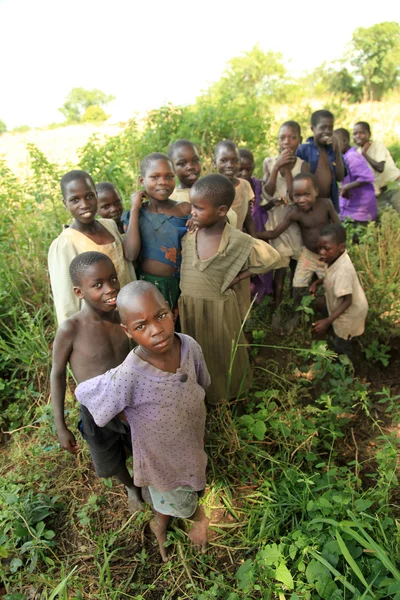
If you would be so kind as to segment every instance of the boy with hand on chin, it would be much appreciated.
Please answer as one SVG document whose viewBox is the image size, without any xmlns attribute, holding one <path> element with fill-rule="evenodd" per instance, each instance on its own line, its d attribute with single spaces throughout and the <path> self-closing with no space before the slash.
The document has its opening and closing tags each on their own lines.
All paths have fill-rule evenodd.
<svg viewBox="0 0 400 600">
<path fill-rule="evenodd" d="M 64 407 L 68 362 L 78 384 L 121 364 L 129 352 L 129 342 L 121 328 L 119 315 L 116 309 L 116 300 L 120 287 L 115 268 L 110 258 L 100 252 L 84 252 L 72 260 L 70 270 L 74 294 L 80 299 L 85 301 L 82 310 L 63 322 L 58 329 L 53 346 L 53 362 L 50 380 L 52 402 L 57 433 L 61 447 L 75 455 L 80 451 L 74 435 L 65 424 Z M 97 476 L 104 478 L 114 476 L 125 485 L 128 495 L 128 504 L 132 513 L 142 507 L 140 491 L 134 484 L 125 464 L 126 460 L 125 447 L 131 447 L 129 426 L 118 418 L 110 419 L 101 428 L 96 425 L 90 413 L 85 407 L 81 407 L 79 428 L 88 443 Z"/>
<path fill-rule="evenodd" d="M 334 347 L 339 354 L 346 354 L 351 360 L 352 356 L 351 340 L 364 332 L 366 318 L 368 311 L 368 304 L 353 264 L 346 251 L 346 230 L 342 225 L 332 224 L 322 228 L 318 242 L 318 248 L 321 259 L 327 267 L 323 277 L 312 283 L 309 290 L 315 296 L 318 285 L 323 285 L 325 293 L 325 299 L 329 317 L 318 321 L 313 324 L 313 333 L 323 335 L 327 333 L 328 329 L 332 326 L 335 334 Z"/>
</svg>

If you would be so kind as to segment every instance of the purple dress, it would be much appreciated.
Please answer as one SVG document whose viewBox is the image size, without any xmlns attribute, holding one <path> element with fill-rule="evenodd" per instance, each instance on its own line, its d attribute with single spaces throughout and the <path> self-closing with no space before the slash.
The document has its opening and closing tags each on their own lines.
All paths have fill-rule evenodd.
<svg viewBox="0 0 400 600">
<path fill-rule="evenodd" d="M 252 214 L 255 226 L 257 232 L 261 232 L 265 231 L 265 224 L 268 219 L 268 213 L 260 205 L 262 197 L 262 181 L 252 176 L 250 183 L 255 195 L 255 202 L 252 210 Z M 272 271 L 262 275 L 257 275 L 251 278 L 251 298 L 253 299 L 257 293 L 256 303 L 261 303 L 261 302 L 265 295 L 272 294 L 273 289 L 272 285 L 273 279 L 273 271 Z"/>
<path fill-rule="evenodd" d="M 357 152 L 357 147 L 351 147 L 344 155 L 347 165 L 347 174 L 342 183 L 343 186 L 349 183 L 358 182 L 366 182 L 365 184 L 350 191 L 349 198 L 340 197 L 340 217 L 342 221 L 347 217 L 360 222 L 367 222 L 376 219 L 377 213 L 377 206 L 375 193 L 373 184 L 374 180 L 374 175 L 369 167 L 366 158 Z"/>
</svg>

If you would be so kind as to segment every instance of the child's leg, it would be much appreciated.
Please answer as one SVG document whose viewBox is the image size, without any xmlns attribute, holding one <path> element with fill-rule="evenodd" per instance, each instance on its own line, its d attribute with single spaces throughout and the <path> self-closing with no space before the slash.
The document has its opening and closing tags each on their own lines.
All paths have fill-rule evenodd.
<svg viewBox="0 0 400 600">
<path fill-rule="evenodd" d="M 134 513 L 135 512 L 143 509 L 143 504 L 141 496 L 140 489 L 134 485 L 132 478 L 126 466 L 127 465 L 122 465 L 120 471 L 114 475 L 119 481 L 125 485 L 127 491 L 128 497 L 128 505 L 130 512 Z"/>
<path fill-rule="evenodd" d="M 282 301 L 283 295 L 284 284 L 286 273 L 286 268 L 279 268 L 274 271 L 273 289 L 274 295 L 274 303 L 275 309 L 278 309 Z"/>
<path fill-rule="evenodd" d="M 202 553 L 205 553 L 207 548 L 209 521 L 204 511 L 203 507 L 198 506 L 194 514 L 191 518 L 194 522 L 194 523 L 188 535 L 189 538 L 193 544 L 201 549 Z"/>
<path fill-rule="evenodd" d="M 154 534 L 158 542 L 159 546 L 160 552 L 163 562 L 168 562 L 169 559 L 167 551 L 165 547 L 167 526 L 170 519 L 170 516 L 159 513 L 156 510 L 154 517 L 150 522 L 150 527 Z"/>
</svg>

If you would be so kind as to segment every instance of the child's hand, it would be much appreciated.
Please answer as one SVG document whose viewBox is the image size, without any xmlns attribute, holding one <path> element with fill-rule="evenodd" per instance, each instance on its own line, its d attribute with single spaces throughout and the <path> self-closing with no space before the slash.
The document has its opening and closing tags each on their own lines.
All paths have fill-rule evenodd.
<svg viewBox="0 0 400 600">
<path fill-rule="evenodd" d="M 334 133 L 333 134 L 329 141 L 328 139 L 328 145 L 329 143 L 332 145 L 335 152 L 340 151 L 340 141 L 338 136 Z"/>
<path fill-rule="evenodd" d="M 371 145 L 371 142 L 369 141 L 367 141 L 362 147 L 361 151 L 363 155 L 367 152 Z"/>
<path fill-rule="evenodd" d="M 142 205 L 143 200 L 146 198 L 146 193 L 144 190 L 140 190 L 131 196 L 131 209 L 136 209 L 134 208 L 140 209 Z"/>
<path fill-rule="evenodd" d="M 276 168 L 280 169 L 284 167 L 285 166 L 289 167 L 290 165 L 291 169 L 296 160 L 296 158 L 292 151 L 288 149 L 286 149 L 282 151 L 282 152 L 279 156 L 275 164 L 276 164 Z"/>
<path fill-rule="evenodd" d="M 79 451 L 79 446 L 76 441 L 75 437 L 69 429 L 65 428 L 65 430 L 59 431 L 58 435 L 60 446 L 61 448 L 66 450 L 71 453 L 76 455 Z"/>
<path fill-rule="evenodd" d="M 348 199 L 349 199 L 351 193 L 351 189 L 349 189 L 347 185 L 345 185 L 340 188 L 340 195 L 345 198 Z"/>
<path fill-rule="evenodd" d="M 194 223 L 192 218 L 188 218 L 187 222 L 186 220 L 186 225 L 188 232 L 188 233 L 192 234 L 199 230 L 198 229 L 198 228 Z"/>
<path fill-rule="evenodd" d="M 318 283 L 319 282 L 315 281 L 309 286 L 309 293 L 314 296 L 315 296 L 318 288 Z"/>
<path fill-rule="evenodd" d="M 312 332 L 316 334 L 323 334 L 327 332 L 330 326 L 330 321 L 327 319 L 323 319 L 313 323 L 312 328 Z"/>
</svg>

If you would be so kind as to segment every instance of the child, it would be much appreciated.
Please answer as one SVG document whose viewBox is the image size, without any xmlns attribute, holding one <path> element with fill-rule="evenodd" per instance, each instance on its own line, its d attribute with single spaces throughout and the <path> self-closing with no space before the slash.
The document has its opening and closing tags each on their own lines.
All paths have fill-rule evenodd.
<svg viewBox="0 0 400 600">
<path fill-rule="evenodd" d="M 261 208 L 262 181 L 253 176 L 255 165 L 254 156 L 250 150 L 243 148 L 239 148 L 240 162 L 240 169 L 237 176 L 249 182 L 252 188 L 255 198 L 251 211 L 256 231 L 264 231 L 268 216 L 267 212 Z M 265 295 L 272 293 L 272 273 L 267 273 L 263 275 L 258 275 L 251 278 L 251 298 L 256 297 L 256 302 L 261 303 Z"/>
<path fill-rule="evenodd" d="M 326 333 L 332 324 L 335 335 L 334 344 L 336 352 L 346 354 L 352 359 L 351 340 L 364 332 L 366 318 L 368 311 L 368 303 L 352 262 L 346 251 L 346 230 L 342 225 L 332 224 L 322 228 L 318 242 L 318 248 L 321 259 L 327 267 L 324 276 L 311 284 L 309 292 L 315 295 L 318 286 L 324 284 L 325 298 L 329 317 L 318 321 L 313 324 L 313 332 L 321 335 Z"/>
<path fill-rule="evenodd" d="M 192 216 L 198 230 L 195 234 L 185 236 L 182 243 L 181 293 L 179 301 L 179 309 L 182 331 L 194 337 L 201 346 L 211 375 L 211 385 L 207 393 L 207 403 L 216 404 L 222 399 L 231 399 L 236 397 L 240 390 L 248 389 L 251 379 L 248 357 L 245 341 L 241 328 L 241 318 L 238 299 L 231 286 L 255 273 L 262 273 L 270 270 L 279 258 L 278 253 L 270 246 L 230 226 L 225 219 L 228 210 L 235 198 L 235 187 L 229 179 L 219 174 L 214 174 L 201 178 L 191 189 Z M 231 365 L 231 351 L 237 341 L 239 345 L 235 349 L 234 361 Z"/>
<path fill-rule="evenodd" d="M 272 231 L 257 234 L 259 238 L 264 240 L 275 239 L 281 235 L 292 223 L 298 223 L 304 246 L 298 261 L 293 281 L 293 297 L 299 300 L 309 286 L 312 277 L 315 272 L 319 275 L 325 271 L 318 252 L 319 231 L 330 222 L 340 224 L 340 220 L 330 199 L 317 197 L 319 191 L 316 178 L 312 173 L 298 173 L 293 179 L 293 196 L 295 207 L 287 215 L 282 223 Z M 294 319 L 291 327 L 295 325 L 298 320 Z"/>
<path fill-rule="evenodd" d="M 113 219 L 117 225 L 119 233 L 124 234 L 124 229 L 121 218 L 123 211 L 123 204 L 119 193 L 114 184 L 107 182 L 101 182 L 96 185 L 96 189 L 98 198 L 98 214 L 105 219 Z"/>
<path fill-rule="evenodd" d="M 64 205 L 74 219 L 71 225 L 63 230 L 61 234 L 51 244 L 48 255 L 48 264 L 52 291 L 59 325 L 66 319 L 80 310 L 82 305 L 81 299 L 74 294 L 70 281 L 69 272 L 69 265 L 74 257 L 85 251 L 99 251 L 110 257 L 116 269 L 121 287 L 136 278 L 132 264 L 125 259 L 122 239 L 115 222 L 110 219 L 95 219 L 97 208 L 97 196 L 95 186 L 89 174 L 84 171 L 74 170 L 64 175 L 61 180 L 61 187 Z"/>
<path fill-rule="evenodd" d="M 400 214 L 400 188 L 399 184 L 400 178 L 400 172 L 388 150 L 382 142 L 376 141 L 371 141 L 371 131 L 368 122 L 357 122 L 353 129 L 353 135 L 354 141 L 358 147 L 358 151 L 365 157 L 369 164 L 375 177 L 375 191 L 377 198 L 378 209 L 381 211 L 387 206 L 391 206 Z M 388 183 L 397 183 L 388 189 Z"/>
<path fill-rule="evenodd" d="M 80 299 L 86 300 L 82 309 L 59 326 L 53 346 L 53 362 L 50 379 L 51 395 L 57 433 L 61 447 L 76 455 L 80 450 L 73 433 L 66 426 L 64 414 L 67 366 L 69 364 L 76 381 L 80 383 L 105 372 L 121 363 L 129 353 L 129 343 L 120 325 L 120 319 L 116 307 L 116 298 L 120 288 L 115 268 L 109 257 L 100 252 L 84 252 L 73 259 L 70 265 L 70 275 L 74 294 Z M 117 418 L 111 418 L 103 423 L 102 427 L 97 426 L 88 410 L 81 406 L 79 428 L 88 444 L 97 475 L 103 478 L 115 476 L 125 485 L 128 493 L 128 504 L 132 512 L 141 508 L 140 491 L 134 485 L 126 466 L 125 446 L 131 447 L 129 427 Z"/>
<path fill-rule="evenodd" d="M 134 464 L 135 485 L 148 488 L 155 514 L 150 526 L 158 541 L 163 561 L 168 561 L 165 545 L 167 524 L 171 517 L 190 518 L 195 522 L 189 534 L 191 541 L 205 552 L 207 541 L 208 520 L 202 507 L 198 506 L 198 493 L 205 488 L 207 458 L 204 448 L 204 440 L 206 413 L 204 398 L 210 379 L 200 346 L 189 336 L 174 333 L 174 326 L 171 312 L 164 298 L 153 284 L 140 280 L 124 287 L 116 299 L 124 332 L 138 344 L 121 365 L 100 376 L 80 384 L 76 390 L 77 399 L 90 410 L 97 425 L 102 426 L 123 410 L 131 427 Z"/>
<path fill-rule="evenodd" d="M 186 202 L 179 202 L 169 199 L 175 188 L 175 176 L 172 161 L 167 155 L 160 153 L 152 153 L 143 159 L 140 166 L 141 175 L 140 182 L 146 190 L 136 192 L 132 197 L 131 211 L 122 217 L 129 224 L 126 230 L 125 242 L 129 259 L 133 261 L 138 260 L 138 274 L 140 279 L 151 282 L 158 287 L 177 317 L 177 302 L 180 292 L 179 283 L 181 256 L 181 240 L 187 231 L 186 223 L 190 215 L 190 204 Z M 142 205 L 143 199 L 149 199 L 146 203 Z"/>
<path fill-rule="evenodd" d="M 339 141 L 340 150 L 346 160 L 347 170 L 347 174 L 343 180 L 340 192 L 340 217 L 342 221 L 346 218 L 350 218 L 354 220 L 355 225 L 365 225 L 372 220 L 375 220 L 377 215 L 377 207 L 375 193 L 373 184 L 374 180 L 374 176 L 365 158 L 357 152 L 356 148 L 350 148 L 350 137 L 349 133 L 346 129 L 340 128 L 334 132 Z"/>
<path fill-rule="evenodd" d="M 300 126 L 296 121 L 287 121 L 281 125 L 278 135 L 278 147 L 280 155 L 276 157 L 267 157 L 264 161 L 263 195 L 262 210 L 268 211 L 268 223 L 265 227 L 266 230 L 272 230 L 282 223 L 287 215 L 293 208 L 293 177 L 302 172 L 309 172 L 309 164 L 296 156 L 296 151 L 302 140 Z M 278 309 L 282 301 L 286 271 L 291 259 L 298 260 L 302 247 L 302 240 L 298 224 L 293 222 L 282 235 L 275 240 L 271 240 L 271 245 L 279 252 L 281 259 L 274 272 L 274 299 L 275 309 Z M 280 331 L 280 316 L 278 312 L 273 317 L 273 329 Z"/>
<path fill-rule="evenodd" d="M 345 175 L 345 168 L 339 146 L 339 142 L 333 133 L 334 117 L 330 111 L 324 110 L 318 110 L 311 115 L 311 129 L 315 136 L 308 138 L 307 143 L 300 145 L 296 153 L 297 156 L 308 162 L 311 171 L 316 177 L 321 197 L 331 199 L 336 211 L 339 212 L 339 199 L 337 181 L 342 181 Z"/>
</svg>

